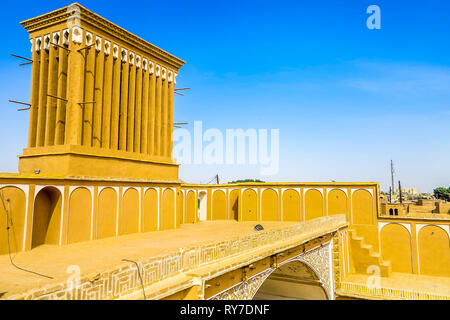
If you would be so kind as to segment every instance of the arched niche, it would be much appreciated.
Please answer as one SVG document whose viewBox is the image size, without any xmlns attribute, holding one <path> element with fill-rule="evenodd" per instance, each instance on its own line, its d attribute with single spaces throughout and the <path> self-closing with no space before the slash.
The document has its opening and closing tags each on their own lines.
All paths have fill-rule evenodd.
<svg viewBox="0 0 450 320">
<path fill-rule="evenodd" d="M 447 232 L 439 226 L 433 225 L 429 225 L 422 227 L 418 233 L 418 246 L 420 269 L 420 274 L 433 276 L 450 277 L 450 240 Z"/>
<path fill-rule="evenodd" d="M 143 213 L 143 232 L 152 232 L 158 230 L 158 215 L 159 209 L 158 207 L 159 203 L 158 198 L 158 194 L 157 190 L 153 188 L 148 188 L 144 194 Z"/>
<path fill-rule="evenodd" d="M 257 221 L 258 219 L 258 215 L 257 208 L 258 210 L 257 199 L 257 195 L 256 191 L 251 189 L 246 189 L 242 194 L 242 221 Z"/>
<path fill-rule="evenodd" d="M 213 202 L 212 206 L 213 212 L 212 216 L 213 220 L 224 220 L 227 218 L 226 215 L 226 195 L 224 191 L 220 190 L 217 190 L 213 192 Z"/>
<path fill-rule="evenodd" d="M 323 197 L 321 192 L 315 189 L 311 189 L 305 192 L 305 220 L 307 221 L 313 219 L 318 218 L 323 216 Z"/>
<path fill-rule="evenodd" d="M 161 226 L 161 230 L 164 230 L 171 229 L 175 228 L 175 194 L 173 190 L 171 189 L 166 189 L 163 191 L 162 200 L 162 207 Z"/>
<path fill-rule="evenodd" d="M 267 189 L 262 192 L 262 196 L 261 203 L 262 201 L 261 216 L 261 220 L 264 221 L 277 221 L 279 220 L 278 211 L 278 195 L 276 191 L 272 189 Z"/>
<path fill-rule="evenodd" d="M 89 189 L 82 187 L 78 187 L 70 194 L 69 205 L 68 227 L 67 236 L 67 243 L 74 243 L 78 242 L 87 241 L 91 239 L 91 229 L 92 207 L 92 198 L 91 193 Z"/>
<path fill-rule="evenodd" d="M 237 189 L 233 190 L 229 193 L 229 218 L 237 221 L 239 220 L 239 195 L 240 191 Z"/>
<path fill-rule="evenodd" d="M 139 233 L 139 219 L 140 205 L 139 194 L 138 190 L 132 188 L 128 188 L 125 192 L 123 196 L 123 204 L 121 224 L 120 233 L 121 235 L 126 234 Z"/>
<path fill-rule="evenodd" d="M 178 226 L 183 223 L 184 207 L 184 195 L 182 191 L 181 190 L 177 190 L 177 226 Z"/>
<path fill-rule="evenodd" d="M 368 190 L 360 189 L 355 191 L 352 195 L 352 220 L 353 224 L 373 224 L 373 198 L 371 193 Z"/>
<path fill-rule="evenodd" d="M 34 201 L 32 226 L 33 224 L 31 247 L 33 248 L 45 244 L 59 244 L 60 234 L 62 207 L 62 196 L 60 190 L 54 187 L 45 187 L 38 192 Z"/>
<path fill-rule="evenodd" d="M 186 206 L 186 219 L 185 223 L 193 223 L 195 222 L 196 210 L 196 198 L 195 193 L 194 191 L 190 191 L 187 193 Z"/>
<path fill-rule="evenodd" d="M 205 191 L 199 191 L 198 196 L 198 215 L 199 221 L 206 221 L 207 219 L 207 192 Z"/>
<path fill-rule="evenodd" d="M 9 247 L 11 252 L 16 252 L 21 251 L 23 247 L 24 229 L 26 209 L 26 195 L 21 189 L 13 186 L 9 186 L 1 188 L 0 189 L 0 254 L 8 254 L 8 237 L 9 239 Z M 10 228 L 8 233 L 7 226 Z"/>
<path fill-rule="evenodd" d="M 283 192 L 282 202 L 283 220 L 284 221 L 288 221 L 299 222 L 301 221 L 300 210 L 300 196 L 297 190 L 289 189 Z"/>
<path fill-rule="evenodd" d="M 116 236 L 117 220 L 117 198 L 118 198 L 116 190 L 112 188 L 108 187 L 101 190 L 98 200 L 97 232 L 97 238 L 100 239 L 110 237 Z"/>
<path fill-rule="evenodd" d="M 391 262 L 392 272 L 412 273 L 413 269 L 412 263 L 411 240 L 411 236 L 409 230 L 405 226 L 394 223 L 384 225 L 380 232 L 380 241 L 381 253 L 383 260 L 387 260 Z"/>
<path fill-rule="evenodd" d="M 345 192 L 341 190 L 337 189 L 334 189 L 329 192 L 327 197 L 328 203 L 328 215 L 344 214 L 345 216 L 347 213 L 347 196 Z"/>
</svg>

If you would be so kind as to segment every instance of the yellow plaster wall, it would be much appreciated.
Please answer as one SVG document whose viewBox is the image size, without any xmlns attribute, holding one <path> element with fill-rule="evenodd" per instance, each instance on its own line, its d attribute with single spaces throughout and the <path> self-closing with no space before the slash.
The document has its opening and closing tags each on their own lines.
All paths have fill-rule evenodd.
<svg viewBox="0 0 450 320">
<path fill-rule="evenodd" d="M 297 191 L 295 190 L 290 189 L 285 191 L 284 190 L 282 202 L 283 217 L 283 221 L 302 221 L 300 214 L 300 197 Z"/>
<path fill-rule="evenodd" d="M 366 190 L 361 189 L 354 192 L 352 196 L 352 220 L 351 220 L 353 224 L 373 224 L 373 199 L 371 194 Z"/>
<path fill-rule="evenodd" d="M 341 190 L 337 189 L 336 189 L 329 191 L 327 201 L 328 199 L 328 215 L 343 214 L 347 214 L 347 197 L 346 193 Z"/>
<path fill-rule="evenodd" d="M 184 205 L 184 196 L 182 191 L 181 190 L 177 190 L 177 227 L 181 224 L 183 223 Z"/>
<path fill-rule="evenodd" d="M 212 204 L 213 211 L 213 215 L 212 220 L 224 220 L 227 218 L 226 213 L 226 195 L 222 190 L 218 190 L 213 193 L 213 206 Z"/>
<path fill-rule="evenodd" d="M 397 224 L 388 224 L 381 229 L 380 238 L 381 252 L 383 260 L 389 260 L 391 263 L 393 273 L 394 272 L 413 273 L 412 264 L 412 257 L 411 238 L 408 230 L 404 226 Z"/>
<path fill-rule="evenodd" d="M 26 199 L 25 193 L 21 189 L 14 187 L 5 187 L 0 189 L 0 214 L 0 254 L 4 254 L 8 253 L 8 236 L 6 218 L 7 217 L 6 210 L 8 210 L 9 223 L 10 229 L 9 235 L 11 252 L 22 251 L 24 227 Z M 11 199 L 8 203 L 7 199 Z"/>
<path fill-rule="evenodd" d="M 313 189 L 306 191 L 305 198 L 305 220 L 309 220 L 323 216 L 323 199 L 322 194 L 317 190 Z"/>
<path fill-rule="evenodd" d="M 240 219 L 240 220 L 245 221 L 257 221 L 258 219 L 258 213 L 257 194 L 254 190 L 250 189 L 248 189 L 243 192 L 242 197 L 242 213 Z"/>
<path fill-rule="evenodd" d="M 117 192 L 112 188 L 105 188 L 100 192 L 98 202 L 97 228 L 97 238 L 99 239 L 116 236 L 117 216 Z"/>
<path fill-rule="evenodd" d="M 175 198 L 174 191 L 171 189 L 167 189 L 163 191 L 162 200 L 162 205 L 161 230 L 164 230 L 171 229 L 175 228 L 175 211 L 174 202 Z"/>
<path fill-rule="evenodd" d="M 146 190 L 144 195 L 143 206 L 143 232 L 148 232 L 157 231 L 158 227 L 158 192 L 154 188 L 150 188 Z"/>
<path fill-rule="evenodd" d="M 436 276 L 450 277 L 450 244 L 447 232 L 437 226 L 425 226 L 419 231 L 418 238 L 418 245 L 420 269 L 420 274 Z"/>
<path fill-rule="evenodd" d="M 67 243 L 73 243 L 90 240 L 91 232 L 91 219 L 92 201 L 91 194 L 89 190 L 85 188 L 76 188 L 72 193 L 70 197 L 69 204 L 68 229 L 67 235 L 68 233 Z"/>
<path fill-rule="evenodd" d="M 51 244 L 59 244 L 60 234 L 61 208 L 62 202 L 62 198 L 61 194 L 59 190 L 53 187 L 47 187 L 40 191 L 37 196 L 41 195 L 45 197 L 48 205 L 46 213 L 43 209 L 40 214 L 33 215 L 33 241 L 34 239 L 34 233 L 35 229 L 34 224 L 36 220 L 34 220 L 35 216 L 38 219 L 43 219 L 38 222 L 43 223 L 42 227 L 37 227 L 36 229 L 37 233 L 41 232 L 44 230 L 46 230 L 44 234 L 44 243 Z M 37 201 L 35 201 L 35 210 L 40 210 Z M 40 216 L 39 218 L 36 216 Z"/>
<path fill-rule="evenodd" d="M 120 234 L 128 234 L 135 233 L 139 232 L 139 193 L 135 188 L 131 188 L 126 190 L 123 197 L 123 205 L 122 216 L 120 226 L 121 226 L 120 230 L 121 230 Z"/>
<path fill-rule="evenodd" d="M 195 222 L 196 210 L 197 205 L 196 203 L 196 199 L 195 192 L 193 191 L 189 191 L 187 195 L 186 206 L 186 221 L 183 223 L 193 223 Z"/>
<path fill-rule="evenodd" d="M 229 194 L 229 215 L 230 219 L 239 220 L 239 209 L 240 211 L 239 197 L 240 191 L 238 190 L 231 190 Z"/>
<path fill-rule="evenodd" d="M 262 196 L 261 220 L 264 221 L 277 221 L 279 220 L 278 215 L 278 196 L 276 192 L 271 189 L 267 189 L 263 191 Z"/>
</svg>

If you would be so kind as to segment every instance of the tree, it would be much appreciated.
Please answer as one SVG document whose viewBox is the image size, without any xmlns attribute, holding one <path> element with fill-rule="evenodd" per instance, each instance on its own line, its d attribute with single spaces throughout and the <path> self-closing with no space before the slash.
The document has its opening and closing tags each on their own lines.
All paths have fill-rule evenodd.
<svg viewBox="0 0 450 320">
<path fill-rule="evenodd" d="M 434 190 L 434 196 L 437 198 L 435 199 L 440 199 L 448 201 L 450 201 L 450 188 L 439 187 L 435 189 Z"/>
</svg>

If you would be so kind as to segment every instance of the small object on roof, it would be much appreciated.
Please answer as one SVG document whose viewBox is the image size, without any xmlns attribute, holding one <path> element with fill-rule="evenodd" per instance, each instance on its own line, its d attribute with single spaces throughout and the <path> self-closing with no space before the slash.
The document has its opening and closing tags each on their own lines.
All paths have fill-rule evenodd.
<svg viewBox="0 0 450 320">
<path fill-rule="evenodd" d="M 259 224 L 258 224 L 254 227 L 254 231 L 256 232 L 264 230 L 263 226 Z"/>
</svg>

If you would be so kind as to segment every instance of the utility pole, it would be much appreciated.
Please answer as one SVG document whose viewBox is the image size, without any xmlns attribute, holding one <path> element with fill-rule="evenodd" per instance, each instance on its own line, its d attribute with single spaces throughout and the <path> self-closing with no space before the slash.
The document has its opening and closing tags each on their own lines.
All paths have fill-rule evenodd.
<svg viewBox="0 0 450 320">
<path fill-rule="evenodd" d="M 400 203 L 404 202 L 402 200 L 402 192 L 400 180 L 398 182 L 399 187 L 399 191 Z"/>
<path fill-rule="evenodd" d="M 219 176 L 220 175 L 216 174 L 216 184 L 219 184 Z"/>
<path fill-rule="evenodd" d="M 392 187 L 389 187 L 389 203 L 392 203 Z"/>
<path fill-rule="evenodd" d="M 394 184 L 394 167 L 392 159 L 391 162 L 391 179 L 392 193 L 395 193 Z"/>
</svg>

